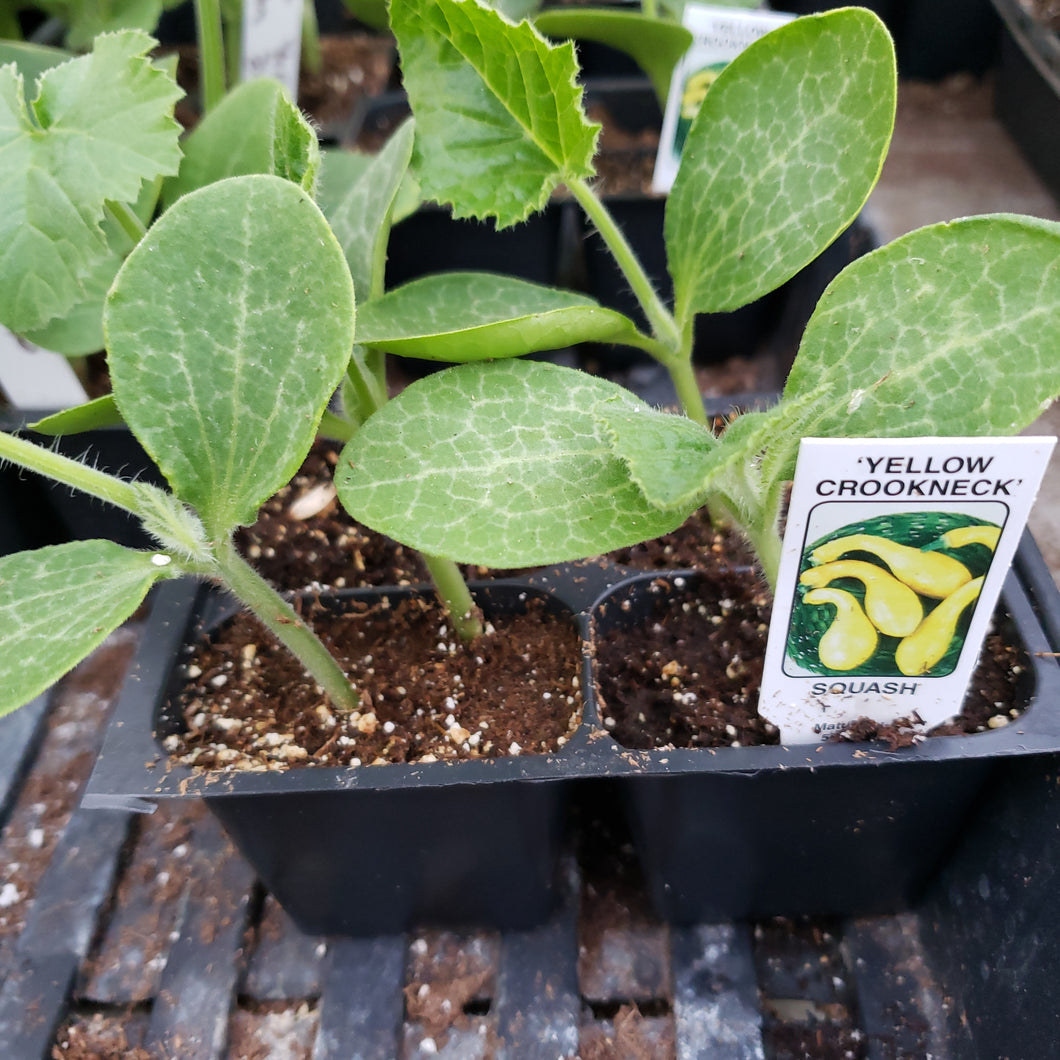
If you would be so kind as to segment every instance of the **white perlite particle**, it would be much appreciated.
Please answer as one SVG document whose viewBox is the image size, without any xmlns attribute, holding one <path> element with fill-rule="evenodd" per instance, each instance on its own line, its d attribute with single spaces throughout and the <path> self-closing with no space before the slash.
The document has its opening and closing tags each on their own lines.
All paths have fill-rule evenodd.
<svg viewBox="0 0 1060 1060">
<path fill-rule="evenodd" d="M 9 882 L 4 884 L 0 891 L 0 908 L 7 908 L 12 906 L 20 900 L 22 896 L 15 884 Z"/>
</svg>

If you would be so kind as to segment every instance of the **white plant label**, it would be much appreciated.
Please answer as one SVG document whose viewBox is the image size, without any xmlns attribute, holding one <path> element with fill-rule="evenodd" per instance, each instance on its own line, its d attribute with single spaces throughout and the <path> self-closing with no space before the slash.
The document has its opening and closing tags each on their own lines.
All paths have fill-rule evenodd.
<svg viewBox="0 0 1060 1060">
<path fill-rule="evenodd" d="M 15 408 L 39 410 L 68 407 L 86 402 L 87 396 L 68 359 L 56 353 L 42 349 L 14 335 L 5 328 L 0 327 L 0 391 Z"/>
<path fill-rule="evenodd" d="M 1056 438 L 803 439 L 792 490 L 763 675 L 759 712 L 779 728 L 783 744 L 815 743 L 840 733 L 860 718 L 887 724 L 902 718 L 923 731 L 959 712 L 999 595 L 1054 446 Z"/>
<path fill-rule="evenodd" d="M 684 8 L 682 23 L 693 35 L 693 42 L 675 69 L 671 80 L 654 172 L 652 190 L 658 193 L 669 192 L 675 179 L 685 138 L 705 93 L 720 71 L 746 47 L 773 29 L 791 20 L 793 15 L 767 11 L 748 11 L 688 2 Z"/>
<path fill-rule="evenodd" d="M 261 77 L 270 77 L 284 84 L 292 100 L 297 100 L 300 58 L 303 0 L 245 0 L 243 12 L 240 71 L 241 81 Z"/>
</svg>

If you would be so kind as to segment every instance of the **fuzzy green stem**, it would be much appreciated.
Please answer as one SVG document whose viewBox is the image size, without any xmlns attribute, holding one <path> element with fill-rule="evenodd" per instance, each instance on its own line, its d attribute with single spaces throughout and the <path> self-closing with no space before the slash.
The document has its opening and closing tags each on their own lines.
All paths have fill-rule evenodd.
<svg viewBox="0 0 1060 1060">
<path fill-rule="evenodd" d="M 203 112 L 208 113 L 225 95 L 226 85 L 224 51 L 220 0 L 195 0 L 197 34 L 200 56 L 200 89 Z"/>
<path fill-rule="evenodd" d="M 225 57 L 225 66 L 228 85 L 236 85 L 241 81 L 242 33 L 242 20 L 240 16 L 241 8 L 238 9 L 233 17 L 226 17 L 227 8 L 222 7 L 222 16 L 223 49 Z"/>
<path fill-rule="evenodd" d="M 133 210 L 126 204 L 107 199 L 105 203 L 105 209 L 129 239 L 134 247 L 140 242 L 146 233 L 147 228 Z"/>
<path fill-rule="evenodd" d="M 356 692 L 338 663 L 320 640 L 281 595 L 242 558 L 230 538 L 214 545 L 217 573 L 223 582 L 263 623 L 302 664 L 310 675 L 324 690 L 336 708 L 346 711 L 358 710 L 359 700 Z"/>
<path fill-rule="evenodd" d="M 648 277 L 621 230 L 602 201 L 585 180 L 578 178 L 567 179 L 567 186 L 605 242 L 643 309 L 656 336 L 670 352 L 671 359 L 680 357 L 680 336 L 673 317 L 663 304 Z"/>
<path fill-rule="evenodd" d="M 330 439 L 343 443 L 349 442 L 356 430 L 356 424 L 326 409 L 318 427 L 318 434 Z"/>
<path fill-rule="evenodd" d="M 301 63 L 310 73 L 319 74 L 323 68 L 323 62 L 318 23 L 314 0 L 303 0 L 301 31 Z"/>
<path fill-rule="evenodd" d="M 709 422 L 691 359 L 686 359 L 667 365 L 680 403 L 687 416 L 695 422 L 707 426 Z"/>
<path fill-rule="evenodd" d="M 660 299 L 652 284 L 621 230 L 600 198 L 583 179 L 570 179 L 567 185 L 604 241 L 629 284 L 648 319 L 659 346 L 648 351 L 669 371 L 682 406 L 688 416 L 696 422 L 705 424 L 707 420 L 702 398 L 696 384 L 691 362 L 691 329 L 681 332 L 673 316 Z"/>
<path fill-rule="evenodd" d="M 461 640 L 468 644 L 483 633 L 481 614 L 456 563 L 448 559 L 421 553 L 439 595 Z"/>
<path fill-rule="evenodd" d="M 746 526 L 742 528 L 752 545 L 759 561 L 763 573 L 771 591 L 775 592 L 782 550 L 782 541 L 774 525 L 764 528 L 755 528 Z"/>
<path fill-rule="evenodd" d="M 657 0 L 642 0 L 641 10 L 644 16 L 655 19 L 659 18 L 659 14 Z"/>
<path fill-rule="evenodd" d="M 346 408 L 346 414 L 359 425 L 386 403 L 387 397 L 385 382 L 385 355 L 359 347 L 355 347 L 348 365 L 346 374 L 349 387 L 355 397 L 356 409 Z"/>
<path fill-rule="evenodd" d="M 136 515 L 140 515 L 142 487 L 123 481 L 80 462 L 11 434 L 0 432 L 0 460 L 6 460 L 103 500 Z"/>
</svg>

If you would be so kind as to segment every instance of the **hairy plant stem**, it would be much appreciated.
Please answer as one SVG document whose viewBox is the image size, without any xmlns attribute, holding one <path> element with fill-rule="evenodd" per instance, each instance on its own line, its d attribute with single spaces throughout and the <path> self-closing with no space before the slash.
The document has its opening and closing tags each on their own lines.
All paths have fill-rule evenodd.
<svg viewBox="0 0 1060 1060">
<path fill-rule="evenodd" d="M 356 691 L 335 659 L 316 635 L 281 595 L 242 558 L 230 537 L 213 544 L 216 575 L 302 664 L 310 675 L 323 689 L 335 707 L 346 712 L 360 707 Z"/>
<path fill-rule="evenodd" d="M 360 701 L 343 672 L 323 644 L 273 587 L 240 557 L 229 536 L 194 550 L 194 556 L 178 545 L 173 567 L 190 574 L 220 581 L 257 615 L 260 619 L 296 657 L 325 691 L 336 707 L 347 710 L 357 709 Z M 151 511 L 149 500 L 156 493 L 160 499 L 175 500 L 170 494 L 145 485 L 126 482 L 13 435 L 0 432 L 0 457 L 115 505 L 142 519 L 163 544 L 170 536 L 177 544 L 184 536 L 185 527 L 176 523 L 169 529 L 164 504 Z"/>
<path fill-rule="evenodd" d="M 774 524 L 763 528 L 740 526 L 752 545 L 760 564 L 765 578 L 771 592 L 775 592 L 782 550 L 782 542 Z"/>
<path fill-rule="evenodd" d="M 313 0 L 303 0 L 301 28 L 301 61 L 306 70 L 318 75 L 323 69 L 323 62 L 317 15 Z"/>
<path fill-rule="evenodd" d="M 704 425 L 708 422 L 704 405 L 694 378 L 689 341 L 683 337 L 672 315 L 662 302 L 621 230 L 600 198 L 583 178 L 574 178 L 567 181 L 567 186 L 601 236 L 629 284 L 645 313 L 660 347 L 651 352 L 669 371 L 683 409 L 690 419 Z"/>
<path fill-rule="evenodd" d="M 224 97 L 226 89 L 225 62 L 220 4 L 219 0 L 195 0 L 197 35 L 200 57 L 200 88 L 203 110 L 206 114 Z"/>
<path fill-rule="evenodd" d="M 79 461 L 72 459 L 8 433 L 0 432 L 0 460 L 7 460 L 19 466 L 39 473 L 56 481 L 101 499 L 135 515 L 140 515 L 140 493 L 137 486 L 99 471 Z"/>
</svg>

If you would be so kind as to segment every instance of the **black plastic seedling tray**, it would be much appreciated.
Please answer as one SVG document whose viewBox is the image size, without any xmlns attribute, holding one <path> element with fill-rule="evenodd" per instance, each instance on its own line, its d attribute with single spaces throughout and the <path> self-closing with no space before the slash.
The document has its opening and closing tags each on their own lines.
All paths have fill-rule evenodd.
<svg viewBox="0 0 1060 1060">
<path fill-rule="evenodd" d="M 166 732 L 165 699 L 201 593 L 191 583 L 169 583 L 160 591 L 88 789 L 86 805 L 149 810 L 157 799 L 203 797 L 294 918 L 309 930 L 351 934 L 402 929 L 423 919 L 452 924 L 526 925 L 545 916 L 552 902 L 567 810 L 577 787 L 616 783 L 629 807 L 630 830 L 658 915 L 675 923 L 780 915 L 867 915 L 908 909 L 958 838 L 973 800 L 1004 759 L 1060 751 L 1060 673 L 1030 599 L 1013 573 L 1003 595 L 1002 610 L 1031 662 L 1025 690 L 1030 705 L 1017 724 L 972 736 L 937 737 L 895 752 L 880 744 L 824 743 L 819 746 L 636 750 L 619 746 L 601 723 L 593 687 L 591 627 L 633 613 L 620 603 L 639 586 L 664 583 L 658 575 L 638 575 L 604 564 L 589 563 L 476 587 L 484 600 L 545 590 L 581 624 L 584 637 L 584 717 L 578 733 L 556 754 L 339 770 L 306 768 L 279 773 L 199 771 L 169 763 L 157 739 Z M 433 841 L 425 847 L 398 838 L 426 818 Z"/>
<path fill-rule="evenodd" d="M 57 820 L 20 926 L 12 933 L 12 906 L 3 910 L 7 932 L 0 947 L 0 1039 L 18 1060 L 45 1060 L 70 1039 L 106 1041 L 112 1055 L 180 1056 L 184 1060 L 248 1060 L 283 1042 L 315 1060 L 369 1060 L 426 1054 L 432 1046 L 452 1060 L 481 1060 L 486 1041 L 495 1060 L 573 1060 L 621 1034 L 627 1046 L 658 1057 L 820 1057 L 823 1042 L 839 1037 L 858 1060 L 932 1056 L 968 1060 L 1002 1056 L 1032 1060 L 1051 1055 L 1058 1032 L 1060 924 L 1060 770 L 1054 753 L 1001 758 L 939 871 L 909 909 L 886 917 L 714 922 L 668 927 L 648 912 L 620 830 L 607 833 L 600 816 L 614 818 L 617 805 L 611 785 L 595 785 L 574 819 L 574 843 L 561 862 L 555 911 L 535 930 L 451 933 L 420 923 L 409 933 L 346 939 L 299 933 L 209 816 L 196 812 L 196 801 L 164 799 L 148 817 L 125 809 L 77 809 L 77 777 L 60 763 L 92 761 L 111 693 L 90 707 L 100 673 L 122 674 L 135 625 L 55 691 L 1 722 L 5 858 L 28 848 L 42 790 L 65 794 L 69 815 Z M 1060 651 L 1060 617 L 1053 580 L 1029 542 L 1018 554 L 1015 573 L 1048 638 L 1048 652 Z M 446 969 L 482 976 L 472 995 L 452 995 L 455 1024 L 443 1033 L 428 1024 L 408 1000 L 443 989 L 434 976 Z M 588 597 L 600 592 L 591 570 L 582 582 Z"/>
</svg>

